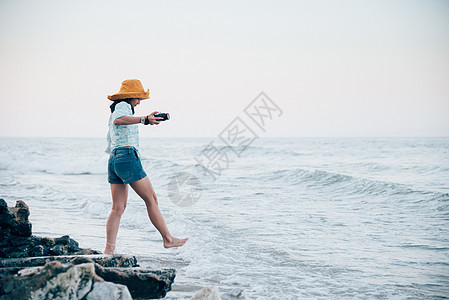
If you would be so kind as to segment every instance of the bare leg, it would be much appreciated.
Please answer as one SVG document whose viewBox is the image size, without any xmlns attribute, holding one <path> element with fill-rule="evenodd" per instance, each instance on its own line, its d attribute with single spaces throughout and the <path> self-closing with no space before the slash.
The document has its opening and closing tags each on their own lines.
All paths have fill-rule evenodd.
<svg viewBox="0 0 449 300">
<path fill-rule="evenodd" d="M 187 242 L 187 238 L 183 239 L 179 239 L 172 236 L 169 231 L 167 227 L 164 219 L 159 209 L 158 204 L 157 198 L 152 186 L 148 176 L 140 180 L 130 183 L 131 186 L 134 190 L 144 201 L 146 205 L 147 209 L 148 215 L 152 223 L 160 233 L 163 239 L 165 249 L 166 248 L 176 247 L 183 246 Z"/>
<path fill-rule="evenodd" d="M 108 218 L 106 227 L 107 241 L 104 253 L 107 254 L 113 254 L 114 252 L 116 241 L 118 231 L 121 217 L 126 207 L 127 200 L 128 194 L 128 186 L 121 184 L 111 184 L 111 191 L 113 202 L 112 208 L 110 214 Z"/>
</svg>

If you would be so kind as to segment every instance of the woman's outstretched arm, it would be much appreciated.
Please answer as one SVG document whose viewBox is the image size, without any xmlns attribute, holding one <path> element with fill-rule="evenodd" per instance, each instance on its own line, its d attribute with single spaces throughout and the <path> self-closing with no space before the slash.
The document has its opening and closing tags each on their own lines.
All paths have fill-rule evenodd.
<svg viewBox="0 0 449 300">
<path fill-rule="evenodd" d="M 141 123 L 141 117 L 127 116 L 122 116 L 122 117 L 115 119 L 114 122 L 115 125 L 126 125 L 137 124 Z M 160 123 L 160 120 L 164 120 L 162 119 L 164 118 L 158 117 L 157 118 L 153 116 L 158 111 L 155 111 L 148 115 L 148 120 L 149 118 L 150 125 L 156 125 Z"/>
</svg>

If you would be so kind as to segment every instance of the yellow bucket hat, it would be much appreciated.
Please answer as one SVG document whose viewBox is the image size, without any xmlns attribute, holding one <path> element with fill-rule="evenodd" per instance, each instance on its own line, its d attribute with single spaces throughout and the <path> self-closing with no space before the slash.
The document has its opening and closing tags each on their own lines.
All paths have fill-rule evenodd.
<svg viewBox="0 0 449 300">
<path fill-rule="evenodd" d="M 108 99 L 112 101 L 130 98 L 140 98 L 141 100 L 150 98 L 149 97 L 149 89 L 145 92 L 142 84 L 140 80 L 134 79 L 129 79 L 131 80 L 126 80 L 122 82 L 121 87 L 119 92 L 113 95 L 107 95 Z"/>
</svg>

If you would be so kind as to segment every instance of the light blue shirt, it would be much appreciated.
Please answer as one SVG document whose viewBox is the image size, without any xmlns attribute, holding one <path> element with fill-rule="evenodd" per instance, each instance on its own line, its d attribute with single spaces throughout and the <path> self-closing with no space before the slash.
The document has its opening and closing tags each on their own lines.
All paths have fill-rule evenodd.
<svg viewBox="0 0 449 300">
<path fill-rule="evenodd" d="M 139 131 L 138 124 L 126 125 L 115 125 L 114 122 L 117 118 L 124 116 L 132 116 L 132 110 L 131 105 L 124 101 L 117 104 L 114 111 L 110 116 L 108 125 L 109 129 L 107 137 L 107 141 L 108 145 L 105 152 L 109 154 L 116 148 L 120 147 L 129 146 L 136 148 L 136 150 L 139 150 Z"/>
</svg>

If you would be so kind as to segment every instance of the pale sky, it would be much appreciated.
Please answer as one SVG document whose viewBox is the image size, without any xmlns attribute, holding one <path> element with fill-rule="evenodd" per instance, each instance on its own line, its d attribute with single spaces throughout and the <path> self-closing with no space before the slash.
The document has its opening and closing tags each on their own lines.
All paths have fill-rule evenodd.
<svg viewBox="0 0 449 300">
<path fill-rule="evenodd" d="M 355 136 L 379 137 L 400 136 L 449 136 L 449 0 L 323 1 L 88 1 L 0 1 L 0 136 L 43 136 L 102 137 L 106 136 L 110 102 L 106 96 L 118 92 L 122 80 L 137 78 L 149 89 L 151 98 L 135 109 L 138 116 L 157 110 L 170 113 L 173 119 L 158 126 L 140 126 L 141 137 L 215 137 L 237 116 L 244 117 L 243 109 L 263 90 L 283 111 L 283 115 L 270 121 L 264 136 L 296 136 L 300 137 Z"/>
</svg>

